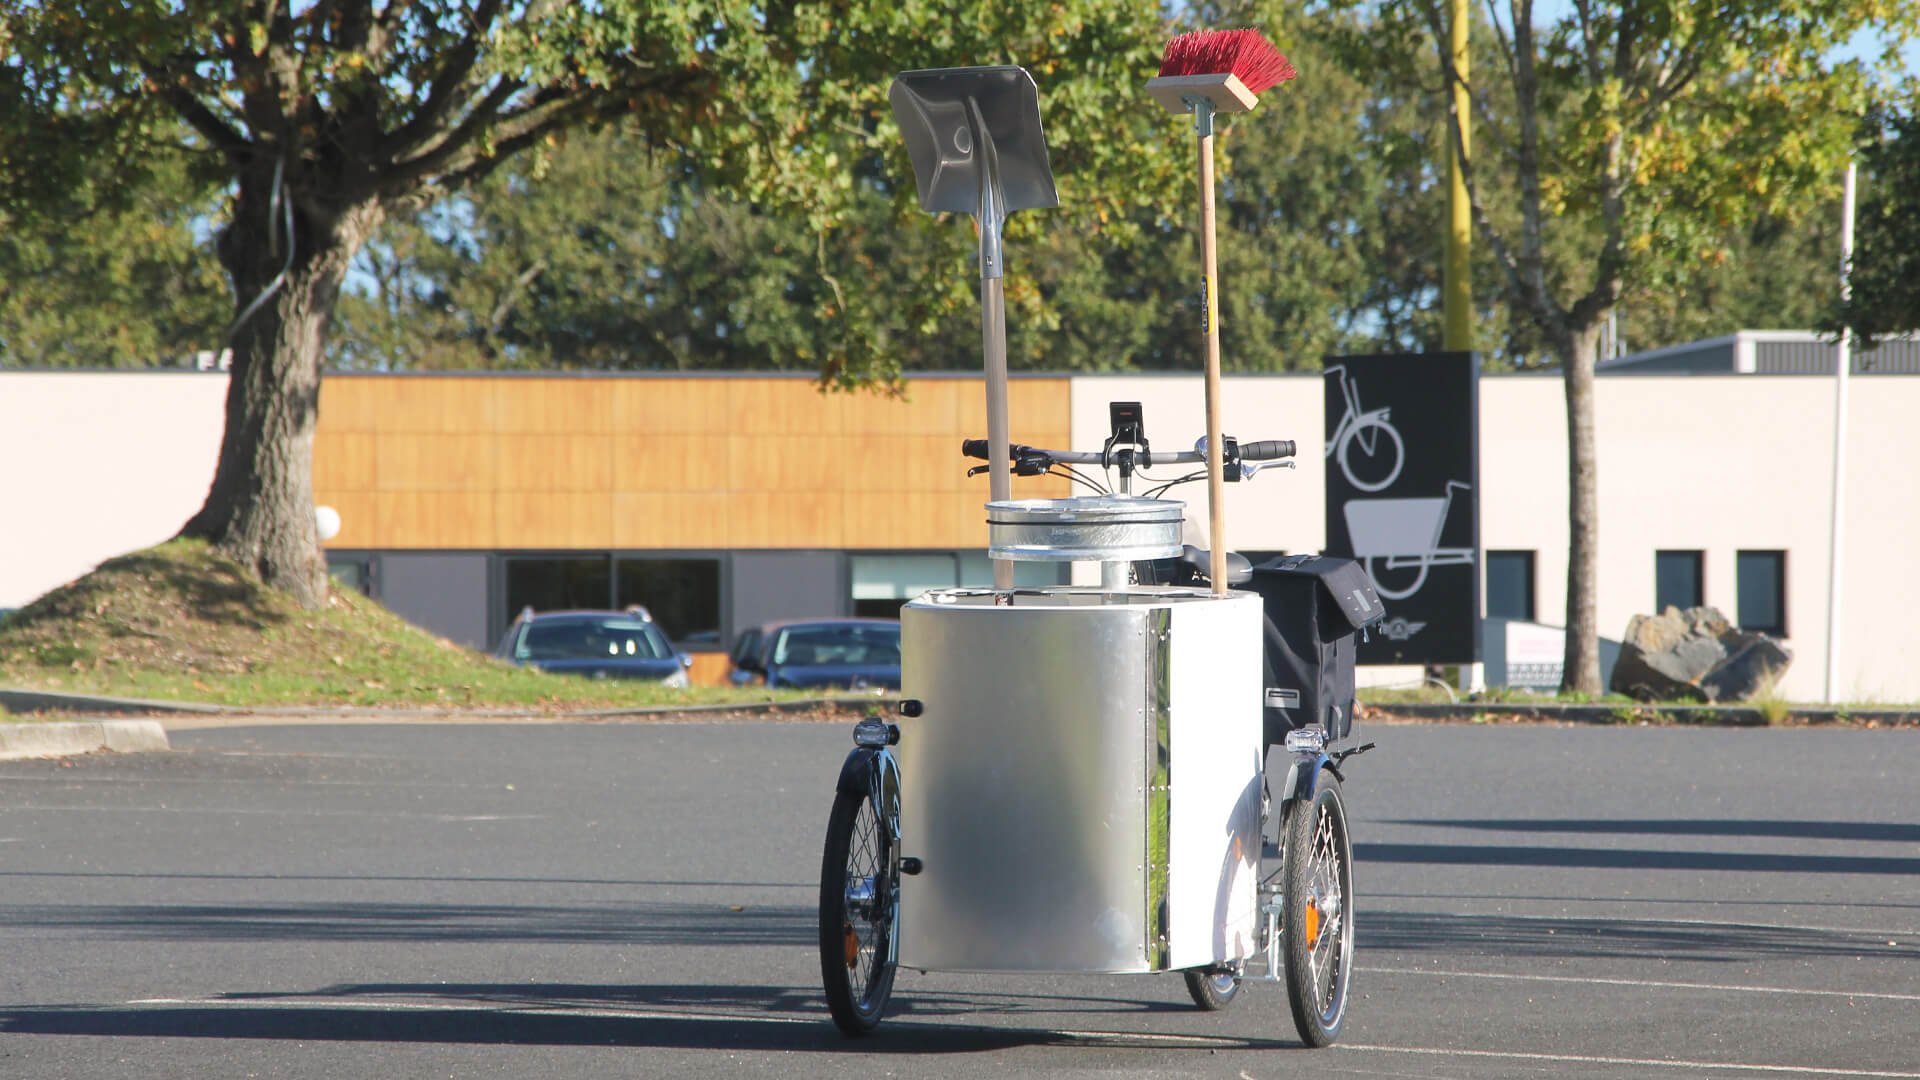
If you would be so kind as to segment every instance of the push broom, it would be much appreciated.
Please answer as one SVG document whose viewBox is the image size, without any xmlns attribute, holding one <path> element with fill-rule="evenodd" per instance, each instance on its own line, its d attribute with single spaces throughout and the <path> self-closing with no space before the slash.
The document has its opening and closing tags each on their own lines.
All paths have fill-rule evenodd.
<svg viewBox="0 0 1920 1080">
<path fill-rule="evenodd" d="M 1292 65 L 1257 29 L 1185 32 L 1168 42 L 1157 76 L 1146 83 L 1148 92 L 1171 112 L 1193 114 L 1198 147 L 1201 248 L 1203 265 L 1201 317 L 1205 348 L 1205 393 L 1209 511 L 1209 573 L 1215 595 L 1227 595 L 1221 422 L 1219 407 L 1220 362 L 1213 152 L 1214 116 L 1220 112 L 1249 112 L 1256 106 L 1258 94 L 1296 76 Z"/>
</svg>

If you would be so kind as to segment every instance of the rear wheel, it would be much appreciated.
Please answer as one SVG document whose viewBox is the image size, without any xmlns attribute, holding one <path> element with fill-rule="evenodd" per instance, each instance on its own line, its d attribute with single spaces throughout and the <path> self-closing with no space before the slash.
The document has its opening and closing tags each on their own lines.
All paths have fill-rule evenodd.
<svg viewBox="0 0 1920 1080">
<path fill-rule="evenodd" d="M 1196 1005 L 1205 1011 L 1218 1011 L 1226 1008 L 1236 999 L 1241 987 L 1241 980 L 1233 974 L 1205 969 L 1192 969 L 1183 972 L 1189 993 Z"/>
<path fill-rule="evenodd" d="M 822 861 L 819 910 L 821 970 L 826 997 L 834 1023 L 848 1036 L 864 1036 L 878 1025 L 890 993 L 896 969 L 891 959 L 898 890 L 895 853 L 871 795 L 838 793 L 833 804 Z"/>
<path fill-rule="evenodd" d="M 1321 773 L 1312 799 L 1288 803 L 1285 810 L 1283 934 L 1284 964 L 1291 1008 L 1299 1035 L 1311 1047 L 1325 1047 L 1337 1040 L 1347 1006 L 1353 947 L 1352 848 L 1339 782 L 1329 771 Z"/>
</svg>

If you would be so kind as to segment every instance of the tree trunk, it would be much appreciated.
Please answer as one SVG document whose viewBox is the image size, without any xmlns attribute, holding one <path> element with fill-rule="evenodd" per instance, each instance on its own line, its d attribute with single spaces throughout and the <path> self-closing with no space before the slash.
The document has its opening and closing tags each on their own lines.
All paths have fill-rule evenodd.
<svg viewBox="0 0 1920 1080">
<path fill-rule="evenodd" d="M 273 204 L 272 161 L 242 173 L 233 221 L 218 241 L 220 256 L 236 291 L 236 312 L 245 312 L 286 267 L 286 278 L 234 333 L 224 434 L 215 475 L 204 506 L 182 529 L 182 536 L 202 538 L 258 575 L 264 583 L 290 592 L 303 607 L 316 608 L 326 599 L 326 572 L 317 532 L 312 485 L 312 454 L 325 341 L 340 286 L 351 258 L 379 219 L 377 203 L 341 208 L 311 205 L 294 194 L 293 238 L 285 237 L 283 214 Z"/>
<path fill-rule="evenodd" d="M 1560 339 L 1568 429 L 1569 495 L 1569 542 L 1562 691 L 1596 695 L 1601 692 L 1598 651 L 1597 602 L 1597 556 L 1599 537 L 1594 385 L 1600 322 L 1572 329 Z"/>
</svg>

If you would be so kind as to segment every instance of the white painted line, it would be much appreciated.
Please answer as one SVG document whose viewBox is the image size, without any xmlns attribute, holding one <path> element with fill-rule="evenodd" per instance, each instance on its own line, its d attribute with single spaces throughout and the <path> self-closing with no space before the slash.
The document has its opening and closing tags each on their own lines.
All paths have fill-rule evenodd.
<svg viewBox="0 0 1920 1080">
<path fill-rule="evenodd" d="M 1824 926 L 1798 923 L 1771 923 L 1677 917 L 1574 915 L 1552 915 L 1482 912 L 1449 913 L 1448 917 L 1467 919 L 1501 919 L 1521 921 L 1600 923 L 1637 926 L 1662 925 L 1686 925 L 1736 929 L 1754 929 L 1795 931 L 1888 938 L 1920 937 L 1920 929 L 1911 928 L 1897 929 Z"/>
<path fill-rule="evenodd" d="M 1357 1052 L 1393 1053 L 1452 1058 L 1456 1057 L 1701 1071 L 1755 1072 L 1823 1076 L 1882 1078 L 1890 1080 L 1920 1080 L 1920 1072 L 1848 1069 L 1824 1067 L 1598 1056 L 1370 1045 L 1336 1043 L 1333 1049 Z"/>
<path fill-rule="evenodd" d="M 1592 984 L 1646 988 L 1696 990 L 1853 998 L 1920 1002 L 1920 994 L 1859 991 L 1806 989 L 1751 985 L 1565 976 L 1407 968 L 1360 966 L 1357 970 L 1370 973 L 1517 981 Z"/>
<path fill-rule="evenodd" d="M 290 997 L 236 999 L 214 998 L 197 999 L 155 998 L 128 1000 L 126 1005 L 155 1005 L 251 1009 L 295 1007 L 320 1007 L 372 1012 L 426 1012 L 491 1013 L 507 1015 L 740 1023 L 747 1022 L 782 1024 L 819 1024 L 827 1022 L 827 1017 L 785 1017 L 761 1015 L 658 1012 L 587 1007 L 511 1005 L 479 1000 L 468 1003 L 382 1002 L 321 997 Z"/>
<path fill-rule="evenodd" d="M 384 788 L 393 786 L 390 781 L 318 780 L 254 780 L 233 778 L 73 774 L 37 774 L 17 775 L 0 773 L 0 779 L 12 784 L 28 784 L 37 783 L 64 787 L 84 785 L 178 785 L 273 788 L 278 789 L 309 787 L 361 787 Z M 497 790 L 498 785 L 469 783 L 417 781 L 410 779 L 406 782 L 408 789 Z"/>
<path fill-rule="evenodd" d="M 303 818 L 338 818 L 411 819 L 445 822 L 478 822 L 543 819 L 548 815 L 532 814 L 489 815 L 426 814 L 399 811 L 391 812 L 372 811 L 185 807 L 161 806 L 70 806 L 28 805 L 22 806 L 0 807 L 0 813 L 58 813 L 81 812 L 166 814 L 203 814 L 227 816 L 277 816 Z"/>
</svg>

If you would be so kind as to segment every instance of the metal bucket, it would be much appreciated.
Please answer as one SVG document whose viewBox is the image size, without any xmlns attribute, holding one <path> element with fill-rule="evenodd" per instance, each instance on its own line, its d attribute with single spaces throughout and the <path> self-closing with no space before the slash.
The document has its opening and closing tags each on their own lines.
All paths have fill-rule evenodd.
<svg viewBox="0 0 1920 1080">
<path fill-rule="evenodd" d="M 1179 555 L 1182 549 L 1181 529 L 1185 504 L 1181 501 L 1101 495 L 1055 499 L 1007 500 L 986 503 L 991 557 L 1023 561 L 1128 561 L 1166 558 Z"/>
</svg>

